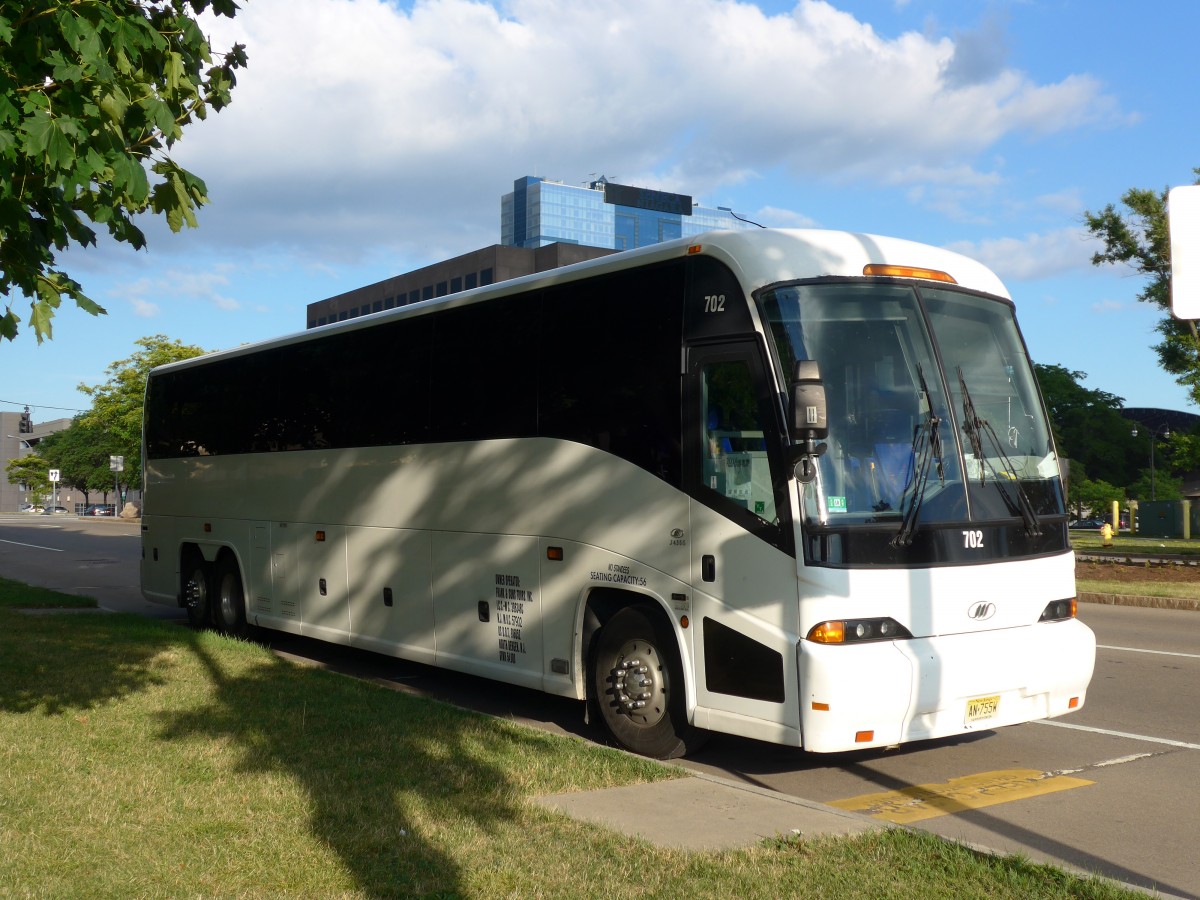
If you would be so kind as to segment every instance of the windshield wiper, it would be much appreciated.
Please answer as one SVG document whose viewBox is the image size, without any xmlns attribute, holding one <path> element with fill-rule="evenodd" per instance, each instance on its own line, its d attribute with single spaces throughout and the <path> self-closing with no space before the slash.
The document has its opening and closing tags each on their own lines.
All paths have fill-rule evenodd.
<svg viewBox="0 0 1200 900">
<path fill-rule="evenodd" d="M 924 420 L 915 426 L 911 454 L 913 465 L 911 476 L 905 486 L 900 503 L 903 516 L 899 530 L 890 542 L 893 547 L 906 547 L 910 545 L 915 535 L 919 512 L 924 499 L 931 464 L 935 458 L 939 481 L 944 485 L 945 481 L 942 442 L 940 432 L 941 418 L 934 413 L 932 401 L 921 365 L 917 364 L 917 374 L 927 407 Z"/>
<path fill-rule="evenodd" d="M 979 465 L 980 485 L 985 484 L 987 471 L 990 465 L 984 454 L 983 439 L 986 435 L 995 455 L 1004 466 L 1005 472 L 1003 477 L 993 469 L 993 474 L 999 491 L 1010 511 L 1018 512 L 1022 517 L 1026 532 L 1031 538 L 1041 535 L 1040 521 L 1028 495 L 1015 475 L 1009 478 L 1009 473 L 1015 473 L 1016 469 L 1004 450 L 990 422 L 978 416 L 964 378 L 962 368 L 958 367 L 957 371 L 963 406 L 963 430 L 970 444 L 972 452 Z M 1015 501 L 1009 492 L 1009 483 L 1015 486 L 1016 496 Z"/>
</svg>

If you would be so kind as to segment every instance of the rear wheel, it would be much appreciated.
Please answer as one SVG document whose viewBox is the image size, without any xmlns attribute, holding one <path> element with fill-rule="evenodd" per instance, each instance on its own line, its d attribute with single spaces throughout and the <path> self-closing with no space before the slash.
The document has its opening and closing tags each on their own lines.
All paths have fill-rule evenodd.
<svg viewBox="0 0 1200 900">
<path fill-rule="evenodd" d="M 214 617 L 218 630 L 224 633 L 237 636 L 245 635 L 246 627 L 244 593 L 239 568 L 234 557 L 225 553 L 217 563 L 214 580 L 215 592 Z"/>
<path fill-rule="evenodd" d="M 211 626 L 211 599 L 212 594 L 211 573 L 208 565 L 199 553 L 189 553 L 184 562 L 182 580 L 182 594 L 189 625 L 195 629 L 202 629 Z"/>
<path fill-rule="evenodd" d="M 599 633 L 592 662 L 593 689 L 603 722 L 614 740 L 631 751 L 658 759 L 669 759 L 681 756 L 703 743 L 705 733 L 687 723 L 682 668 L 672 635 L 660 618 L 641 608 L 630 607 L 617 612 Z"/>
</svg>

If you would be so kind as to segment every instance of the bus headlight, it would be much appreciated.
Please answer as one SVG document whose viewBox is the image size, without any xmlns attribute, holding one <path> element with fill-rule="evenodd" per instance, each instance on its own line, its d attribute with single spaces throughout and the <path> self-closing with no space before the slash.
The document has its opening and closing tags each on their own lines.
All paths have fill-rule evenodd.
<svg viewBox="0 0 1200 900">
<path fill-rule="evenodd" d="M 1053 601 L 1047 605 L 1039 618 L 1039 622 L 1057 621 L 1075 618 L 1077 613 L 1077 598 L 1071 598 Z"/>
<path fill-rule="evenodd" d="M 857 643 L 912 638 L 911 632 L 891 618 L 877 618 L 873 619 L 834 620 L 819 623 L 808 632 L 807 639 L 814 642 L 828 644 Z"/>
</svg>

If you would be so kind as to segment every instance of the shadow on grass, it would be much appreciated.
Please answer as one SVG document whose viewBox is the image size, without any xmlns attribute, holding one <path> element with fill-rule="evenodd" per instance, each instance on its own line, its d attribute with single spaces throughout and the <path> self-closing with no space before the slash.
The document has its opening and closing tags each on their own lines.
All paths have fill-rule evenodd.
<svg viewBox="0 0 1200 900">
<path fill-rule="evenodd" d="M 495 838 L 519 813 L 504 760 L 528 758 L 538 752 L 519 731 L 498 732 L 493 721 L 424 699 L 411 697 L 335 674 L 295 666 L 255 646 L 121 614 L 83 620 L 76 616 L 31 617 L 0 609 L 0 711 L 51 716 L 96 708 L 165 685 L 161 699 L 150 704 L 148 735 L 165 742 L 196 743 L 196 770 L 212 765 L 215 747 L 237 778 L 227 801 L 240 807 L 228 814 L 243 829 L 255 832 L 266 859 L 247 859 L 217 847 L 217 856 L 236 878 L 247 879 L 247 868 L 264 872 L 250 889 L 304 895 L 317 883 L 351 879 L 351 890 L 370 897 L 464 894 L 464 876 L 453 848 L 466 844 L 487 855 L 504 842 Z M 272 843 L 293 836 L 297 818 L 338 859 L 333 871 L 280 872 Z M 264 814 L 246 806 L 246 796 L 269 796 L 270 784 L 279 779 L 301 788 L 295 814 L 275 805 Z M 178 792 L 182 803 L 197 773 L 180 772 Z M 194 822 L 180 822 L 179 842 L 187 843 Z M 220 884 L 220 870 L 209 875 Z"/>
<path fill-rule="evenodd" d="M 456 860 L 439 848 L 454 842 L 435 838 L 431 831 L 477 830 L 479 841 L 517 815 L 507 777 L 494 762 L 495 727 L 484 719 L 422 699 L 408 697 L 335 674 L 297 667 L 273 656 L 257 657 L 255 665 L 233 675 L 196 635 L 191 646 L 212 680 L 212 700 L 199 708 L 164 715 L 161 738 L 168 741 L 199 737 L 232 745 L 242 753 L 236 768 L 247 776 L 284 775 L 301 785 L 309 800 L 311 832 L 335 854 L 366 896 L 460 895 L 464 889 Z M 519 743 L 520 736 L 504 739 Z"/>
<path fill-rule="evenodd" d="M 0 608 L 0 710 L 16 713 L 42 711 L 47 715 L 87 710 L 163 682 L 162 670 L 152 661 L 164 648 L 164 626 L 130 615 L 116 614 L 82 618 L 72 614 L 34 616 Z"/>
</svg>

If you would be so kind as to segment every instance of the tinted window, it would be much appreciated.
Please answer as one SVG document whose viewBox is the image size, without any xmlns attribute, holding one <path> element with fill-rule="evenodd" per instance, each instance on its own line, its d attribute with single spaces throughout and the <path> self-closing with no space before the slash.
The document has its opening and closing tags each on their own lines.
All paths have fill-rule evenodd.
<svg viewBox="0 0 1200 900">
<path fill-rule="evenodd" d="M 619 455 L 675 485 L 681 482 L 680 420 L 682 407 L 680 365 L 684 269 L 679 263 L 560 286 L 547 293 L 543 308 L 541 433 L 579 442 Z"/>
</svg>

